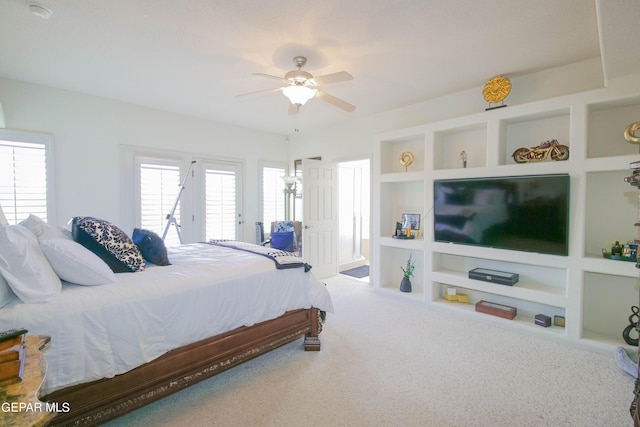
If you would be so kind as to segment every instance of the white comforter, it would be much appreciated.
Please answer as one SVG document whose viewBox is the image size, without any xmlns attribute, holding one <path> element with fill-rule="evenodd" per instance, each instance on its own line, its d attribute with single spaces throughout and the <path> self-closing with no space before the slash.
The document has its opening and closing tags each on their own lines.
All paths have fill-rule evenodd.
<svg viewBox="0 0 640 427">
<path fill-rule="evenodd" d="M 227 331 L 277 317 L 289 310 L 313 307 L 332 312 L 333 308 L 331 298 L 325 286 L 302 268 L 276 270 L 274 262 L 268 258 L 241 251 L 205 244 L 192 244 L 169 249 L 170 266 L 161 267 L 150 265 L 142 272 L 116 274 L 116 283 L 99 286 L 81 286 L 65 284 L 59 296 L 44 304 L 24 304 L 17 299 L 0 310 L 0 331 L 24 326 L 32 334 L 52 336 L 51 346 L 45 353 L 48 365 L 46 393 L 68 386 L 120 374 L 152 360 L 172 349 Z"/>
</svg>

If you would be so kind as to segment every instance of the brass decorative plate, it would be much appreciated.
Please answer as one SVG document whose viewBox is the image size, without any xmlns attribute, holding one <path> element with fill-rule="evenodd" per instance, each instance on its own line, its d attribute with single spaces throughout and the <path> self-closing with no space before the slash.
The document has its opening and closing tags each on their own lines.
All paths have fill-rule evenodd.
<svg viewBox="0 0 640 427">
<path fill-rule="evenodd" d="M 483 96 L 486 101 L 490 103 L 493 103 L 501 101 L 509 95 L 511 87 L 511 83 L 509 79 L 503 76 L 498 76 L 489 80 L 485 85 L 483 91 Z"/>
</svg>

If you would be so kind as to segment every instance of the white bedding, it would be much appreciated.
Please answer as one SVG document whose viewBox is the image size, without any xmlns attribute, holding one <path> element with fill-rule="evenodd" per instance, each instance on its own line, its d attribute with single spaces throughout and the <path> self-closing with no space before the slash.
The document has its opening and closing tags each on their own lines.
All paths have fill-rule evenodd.
<svg viewBox="0 0 640 427">
<path fill-rule="evenodd" d="M 169 249 L 170 266 L 148 266 L 143 272 L 117 273 L 115 283 L 97 286 L 78 286 L 65 283 L 61 294 L 44 304 L 25 304 L 16 299 L 0 310 L 0 330 L 22 327 L 27 328 L 30 334 L 47 335 L 52 337 L 50 348 L 45 351 L 48 366 L 46 393 L 65 387 L 123 373 L 152 360 L 172 349 L 227 331 L 277 317 L 289 310 L 314 307 L 333 313 L 331 298 L 325 286 L 302 268 L 277 270 L 272 260 L 256 254 L 206 244 L 191 244 Z"/>
</svg>

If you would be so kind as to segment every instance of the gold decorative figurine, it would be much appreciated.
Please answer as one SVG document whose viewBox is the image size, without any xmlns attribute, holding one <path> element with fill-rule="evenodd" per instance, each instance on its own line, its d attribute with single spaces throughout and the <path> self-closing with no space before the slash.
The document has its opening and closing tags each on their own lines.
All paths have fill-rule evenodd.
<svg viewBox="0 0 640 427">
<path fill-rule="evenodd" d="M 491 110 L 497 108 L 505 107 L 507 105 L 502 102 L 509 95 L 511 88 L 511 82 L 506 76 L 497 76 L 487 81 L 483 89 L 483 98 L 489 103 L 489 107 L 485 110 Z M 501 102 L 501 105 L 493 106 L 492 108 L 491 103 Z"/>
<path fill-rule="evenodd" d="M 406 151 L 401 154 L 400 159 L 400 164 L 405 167 L 405 173 L 407 170 L 408 166 L 409 166 L 413 163 L 414 159 L 414 154 L 408 151 Z"/>
<path fill-rule="evenodd" d="M 636 135 L 636 133 L 640 128 L 640 121 L 639 121 L 632 123 L 625 129 L 624 134 L 625 139 L 630 143 L 635 144 L 640 144 L 640 136 Z"/>
</svg>

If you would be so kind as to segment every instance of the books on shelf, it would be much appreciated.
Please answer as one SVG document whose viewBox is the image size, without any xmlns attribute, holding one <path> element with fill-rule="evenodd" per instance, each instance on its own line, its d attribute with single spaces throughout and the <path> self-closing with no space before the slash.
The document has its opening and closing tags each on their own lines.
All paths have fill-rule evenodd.
<svg viewBox="0 0 640 427">
<path fill-rule="evenodd" d="M 25 358 L 25 342 L 26 330 L 12 330 L 10 331 L 0 332 L 0 386 L 8 385 L 20 381 L 22 376 Z"/>
</svg>

